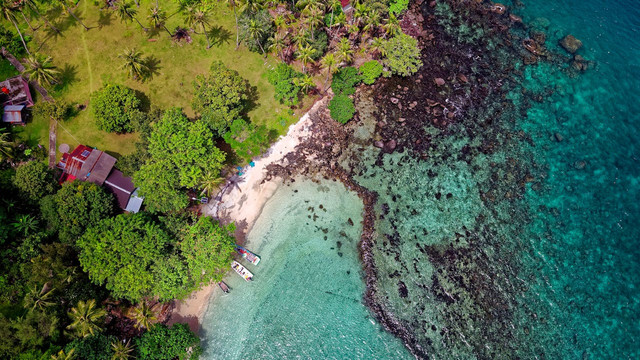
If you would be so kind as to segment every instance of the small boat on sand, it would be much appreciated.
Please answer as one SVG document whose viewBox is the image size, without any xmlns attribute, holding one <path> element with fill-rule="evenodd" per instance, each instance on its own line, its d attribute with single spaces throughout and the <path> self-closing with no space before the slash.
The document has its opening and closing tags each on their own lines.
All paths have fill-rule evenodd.
<svg viewBox="0 0 640 360">
<path fill-rule="evenodd" d="M 218 286 L 220 287 L 223 292 L 228 293 L 229 293 L 230 290 L 226 283 L 222 282 L 224 281 L 219 281 L 221 282 L 218 282 Z"/>
<path fill-rule="evenodd" d="M 251 281 L 253 276 L 254 275 L 250 272 L 243 266 L 239 263 L 235 261 L 232 261 L 232 267 L 235 271 L 235 272 L 241 276 L 247 281 Z"/>
<path fill-rule="evenodd" d="M 260 258 L 256 255 L 250 251 L 240 246 L 236 246 L 236 251 L 244 258 L 248 261 L 252 263 L 254 265 L 258 265 L 259 261 L 260 263 Z"/>
</svg>

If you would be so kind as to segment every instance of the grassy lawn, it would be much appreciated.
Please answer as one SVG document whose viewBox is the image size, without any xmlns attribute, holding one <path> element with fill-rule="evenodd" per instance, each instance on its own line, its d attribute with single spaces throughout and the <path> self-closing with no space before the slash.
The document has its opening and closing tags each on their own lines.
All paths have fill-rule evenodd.
<svg viewBox="0 0 640 360">
<path fill-rule="evenodd" d="M 195 116 L 190 106 L 193 91 L 192 82 L 197 74 L 205 74 L 213 60 L 220 60 L 228 67 L 236 70 L 256 88 L 259 96 L 255 106 L 249 112 L 250 120 L 257 124 L 264 124 L 282 134 L 294 118 L 290 116 L 284 121 L 278 118 L 278 114 L 286 114 L 289 110 L 274 100 L 274 90 L 266 78 L 266 71 L 277 63 L 272 57 L 265 58 L 242 47 L 236 51 L 234 19 L 232 11 L 222 4 L 214 3 L 215 8 L 212 12 L 211 22 L 215 27 L 210 36 L 214 46 L 207 50 L 204 34 L 192 34 L 193 43 L 175 43 L 164 30 L 144 33 L 135 22 L 122 23 L 115 13 L 100 9 L 87 0 L 82 0 L 74 11 L 91 30 L 86 31 L 64 12 L 58 15 L 56 23 L 63 30 L 62 35 L 54 36 L 46 32 L 45 25 L 38 30 L 30 47 L 35 50 L 40 45 L 38 52 L 50 56 L 61 71 L 65 83 L 52 91 L 54 97 L 63 99 L 77 106 L 88 106 L 83 110 L 79 110 L 76 116 L 58 126 L 58 144 L 67 143 L 73 147 L 80 143 L 106 150 L 116 155 L 123 155 L 133 152 L 137 134 L 117 135 L 98 130 L 90 112 L 89 95 L 108 82 L 124 84 L 145 94 L 150 104 L 161 108 L 180 107 L 190 116 Z M 144 82 L 128 79 L 124 70 L 120 69 L 121 60 L 117 56 L 125 50 L 134 47 L 142 51 L 144 55 L 151 57 L 157 65 L 152 77 Z M 48 120 L 35 118 L 22 132 L 23 138 L 47 144 Z M 155 2 L 143 2 L 136 18 L 145 24 L 149 9 Z M 173 29 L 177 26 L 185 26 L 182 15 L 177 14 L 170 17 L 166 27 Z M 169 14 L 175 13 L 177 9 L 175 2 L 161 1 L 161 7 Z"/>
</svg>

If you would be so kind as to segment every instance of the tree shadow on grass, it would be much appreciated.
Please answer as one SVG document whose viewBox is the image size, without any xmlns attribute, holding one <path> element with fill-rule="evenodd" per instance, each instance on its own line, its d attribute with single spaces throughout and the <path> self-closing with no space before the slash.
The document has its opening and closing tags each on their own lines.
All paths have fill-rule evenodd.
<svg viewBox="0 0 640 360">
<path fill-rule="evenodd" d="M 219 46 L 223 44 L 229 44 L 232 35 L 230 31 L 226 29 L 221 26 L 215 26 L 210 29 L 208 33 L 210 41 L 212 46 Z"/>
<path fill-rule="evenodd" d="M 98 26 L 98 28 L 100 28 L 111 25 L 112 23 L 113 17 L 113 13 L 110 11 L 100 11 L 99 13 L 99 17 L 97 22 Z"/>
<path fill-rule="evenodd" d="M 59 78 L 58 76 L 59 83 L 53 87 L 53 91 L 58 94 L 63 92 L 68 89 L 70 85 L 74 84 L 77 80 L 77 75 L 78 71 L 77 69 L 77 65 L 65 64 L 63 68 L 60 71 Z"/>
<path fill-rule="evenodd" d="M 156 75 L 159 74 L 159 70 L 161 69 L 160 64 L 161 61 L 153 55 L 147 57 L 145 61 L 145 65 L 146 65 L 148 70 L 146 72 L 143 81 L 150 80 Z"/>
<path fill-rule="evenodd" d="M 259 95 L 256 86 L 250 86 L 248 89 L 247 94 L 248 98 L 245 102 L 244 111 L 243 109 L 243 114 L 247 119 L 248 117 L 248 113 L 258 107 L 261 104 L 257 101 L 259 100 Z"/>
<path fill-rule="evenodd" d="M 135 95 L 140 101 L 140 111 L 147 113 L 151 110 L 151 102 L 148 96 L 143 92 L 138 90 L 134 90 L 135 94 Z"/>
</svg>

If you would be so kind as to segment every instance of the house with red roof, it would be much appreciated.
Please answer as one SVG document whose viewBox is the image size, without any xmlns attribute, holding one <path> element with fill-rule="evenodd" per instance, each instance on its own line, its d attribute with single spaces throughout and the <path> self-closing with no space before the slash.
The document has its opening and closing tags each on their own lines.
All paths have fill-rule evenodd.
<svg viewBox="0 0 640 360">
<path fill-rule="evenodd" d="M 91 182 L 104 187 L 116 196 L 119 207 L 123 210 L 135 213 L 139 211 L 142 204 L 143 199 L 137 195 L 137 191 L 131 179 L 114 167 L 117 160 L 112 156 L 102 151 L 83 145 L 79 145 L 70 153 L 64 153 L 61 160 L 57 166 L 63 172 L 59 182 L 78 180 Z"/>
</svg>

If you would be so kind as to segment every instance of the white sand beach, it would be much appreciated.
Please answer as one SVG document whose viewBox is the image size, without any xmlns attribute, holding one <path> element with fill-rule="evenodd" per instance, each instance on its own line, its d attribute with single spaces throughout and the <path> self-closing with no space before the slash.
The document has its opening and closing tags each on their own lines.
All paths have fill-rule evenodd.
<svg viewBox="0 0 640 360">
<path fill-rule="evenodd" d="M 282 136 L 263 156 L 254 160 L 254 167 L 246 167 L 243 172 L 242 179 L 236 186 L 229 186 L 222 196 L 219 203 L 213 202 L 202 209 L 204 215 L 235 222 L 237 226 L 236 236 L 243 238 L 251 228 L 268 199 L 272 196 L 277 189 L 282 179 L 276 178 L 263 182 L 267 173 L 266 169 L 269 164 L 281 162 L 286 155 L 295 150 L 296 146 L 310 135 L 309 125 L 311 124 L 310 113 L 317 111 L 319 107 L 326 105 L 326 99 L 316 102 L 310 110 L 296 123 L 291 125 L 286 135 Z M 220 290 L 215 283 L 193 293 L 188 299 L 177 302 L 172 314 L 169 324 L 180 322 L 187 322 L 194 332 L 200 331 L 200 322 L 209 304 Z"/>
</svg>

